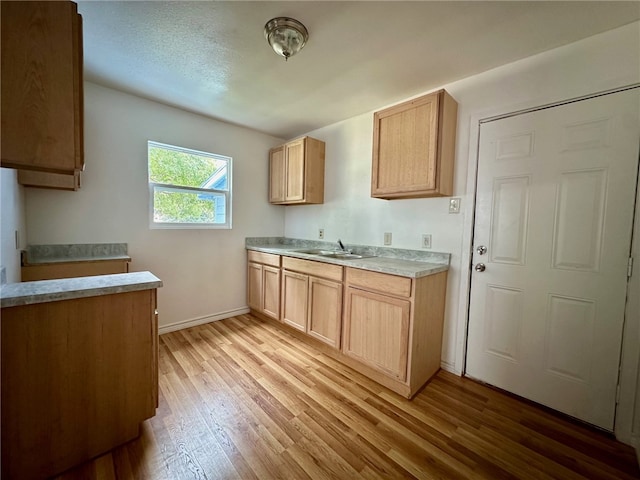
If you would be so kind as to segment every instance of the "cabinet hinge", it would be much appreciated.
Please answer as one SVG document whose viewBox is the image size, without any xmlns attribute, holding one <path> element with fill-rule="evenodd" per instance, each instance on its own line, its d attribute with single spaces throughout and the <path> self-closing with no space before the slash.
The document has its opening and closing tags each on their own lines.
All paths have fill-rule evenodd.
<svg viewBox="0 0 640 480">
<path fill-rule="evenodd" d="M 632 275 L 633 269 L 633 257 L 629 257 L 628 261 L 627 276 L 629 279 Z"/>
</svg>

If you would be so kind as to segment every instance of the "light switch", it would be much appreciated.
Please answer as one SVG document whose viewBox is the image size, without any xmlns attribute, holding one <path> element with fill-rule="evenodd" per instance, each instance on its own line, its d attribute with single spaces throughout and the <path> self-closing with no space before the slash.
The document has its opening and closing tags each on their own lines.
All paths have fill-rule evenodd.
<svg viewBox="0 0 640 480">
<path fill-rule="evenodd" d="M 450 214 L 456 214 L 460 212 L 460 207 L 461 199 L 458 197 L 452 197 L 454 198 L 450 198 L 449 211 Z"/>
</svg>

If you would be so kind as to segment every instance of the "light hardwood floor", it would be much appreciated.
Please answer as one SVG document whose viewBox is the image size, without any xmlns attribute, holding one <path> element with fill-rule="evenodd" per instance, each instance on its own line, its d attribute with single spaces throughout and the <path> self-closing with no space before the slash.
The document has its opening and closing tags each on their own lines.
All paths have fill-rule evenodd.
<svg viewBox="0 0 640 480">
<path fill-rule="evenodd" d="M 382 479 L 405 478 L 434 479 L 625 479 L 640 478 L 640 473 L 633 450 L 600 433 L 475 382 L 442 371 L 410 402 L 302 343 L 275 326 L 246 315 L 160 336 L 160 405 L 157 415 L 143 424 L 141 438 L 61 475 L 57 479 L 319 479 Z"/>
</svg>

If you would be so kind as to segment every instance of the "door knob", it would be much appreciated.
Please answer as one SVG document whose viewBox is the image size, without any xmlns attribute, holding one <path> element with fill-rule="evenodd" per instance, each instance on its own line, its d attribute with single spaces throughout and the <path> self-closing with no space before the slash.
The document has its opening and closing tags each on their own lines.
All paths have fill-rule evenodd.
<svg viewBox="0 0 640 480">
<path fill-rule="evenodd" d="M 474 269 L 478 272 L 484 272 L 486 268 L 485 264 L 481 263 L 479 263 L 475 265 Z"/>
<path fill-rule="evenodd" d="M 487 251 L 487 247 L 485 246 L 478 246 L 476 250 L 479 255 L 484 255 Z"/>
</svg>

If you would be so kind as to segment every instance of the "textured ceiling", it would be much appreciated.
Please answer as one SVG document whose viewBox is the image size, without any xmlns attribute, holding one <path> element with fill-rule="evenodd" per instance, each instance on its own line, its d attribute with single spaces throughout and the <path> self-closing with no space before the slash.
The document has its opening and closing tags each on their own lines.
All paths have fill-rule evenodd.
<svg viewBox="0 0 640 480">
<path fill-rule="evenodd" d="M 393 103 L 438 86 L 565 44 L 603 32 L 640 19 L 640 2 L 529 2 L 525 1 L 507 2 L 311 2 L 127 1 L 88 1 L 78 3 L 84 22 L 84 61 L 87 80 L 288 139 L 320 127 Z M 266 21 L 277 16 L 292 16 L 306 25 L 311 36 L 303 51 L 286 62 L 269 48 L 262 31 Z"/>
</svg>

